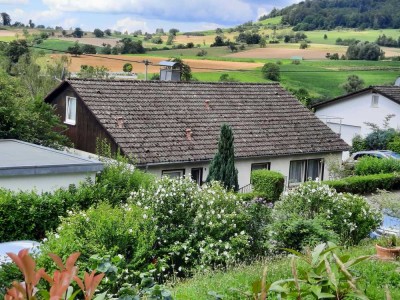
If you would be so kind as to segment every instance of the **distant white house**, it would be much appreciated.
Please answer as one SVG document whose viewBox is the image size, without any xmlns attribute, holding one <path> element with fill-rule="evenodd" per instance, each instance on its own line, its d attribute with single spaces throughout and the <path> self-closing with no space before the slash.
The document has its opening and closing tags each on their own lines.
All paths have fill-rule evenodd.
<svg viewBox="0 0 400 300">
<path fill-rule="evenodd" d="M 400 86 L 373 86 L 333 99 L 319 103 L 313 106 L 315 110 L 315 115 L 326 124 L 335 132 L 339 134 L 342 139 L 351 146 L 353 137 L 357 135 L 365 136 L 371 132 L 371 128 L 365 123 L 367 122 L 376 124 L 381 127 L 387 115 L 395 115 L 390 120 L 389 127 L 399 129 L 400 127 Z"/>
<path fill-rule="evenodd" d="M 34 190 L 38 192 L 51 192 L 61 188 L 67 188 L 72 184 L 76 185 L 90 177 L 94 182 L 96 173 L 103 169 L 103 164 L 98 161 L 84 158 L 52 149 L 16 140 L 6 140 L 0 140 L 0 187 L 14 191 L 27 191 Z"/>
</svg>

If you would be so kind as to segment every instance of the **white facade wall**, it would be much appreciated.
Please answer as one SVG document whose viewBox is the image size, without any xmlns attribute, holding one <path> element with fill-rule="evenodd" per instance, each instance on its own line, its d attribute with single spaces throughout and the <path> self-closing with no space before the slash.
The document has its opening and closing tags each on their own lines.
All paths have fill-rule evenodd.
<svg viewBox="0 0 400 300">
<path fill-rule="evenodd" d="M 400 105 L 393 101 L 379 94 L 370 93 L 355 95 L 351 98 L 336 101 L 316 109 L 315 115 L 330 127 L 335 132 L 341 134 L 342 139 L 350 145 L 355 134 L 359 134 L 364 136 L 371 132 L 370 128 L 364 123 L 367 122 L 376 124 L 381 127 L 385 118 L 388 114 L 396 114 L 390 121 L 389 126 L 395 129 L 400 129 Z M 378 104 L 376 107 L 372 106 L 372 98 L 374 94 L 379 96 Z"/>
<path fill-rule="evenodd" d="M 33 190 L 39 193 L 49 192 L 53 192 L 60 188 L 68 188 L 72 184 L 78 185 L 79 183 L 84 181 L 89 177 L 94 183 L 95 179 L 95 173 L 69 173 L 67 174 L 55 174 L 41 175 L 19 176 L 0 176 L 0 188 L 8 189 L 14 191 L 31 191 Z"/>
<path fill-rule="evenodd" d="M 337 152 L 335 153 L 325 153 L 315 154 L 299 155 L 263 158 L 239 159 L 235 161 L 235 166 L 238 171 L 238 176 L 239 188 L 243 187 L 250 184 L 251 165 L 255 163 L 263 163 L 270 162 L 270 170 L 277 171 L 284 175 L 285 177 L 289 178 L 289 173 L 290 161 L 294 160 L 317 159 L 324 159 L 324 176 L 323 180 L 329 180 L 328 161 L 337 161 L 341 162 L 342 156 L 342 152 Z M 147 168 L 148 172 L 160 178 L 163 170 L 170 170 L 185 169 L 185 175 L 191 174 L 191 168 L 203 168 L 203 182 L 207 179 L 209 164 L 207 161 L 202 163 L 169 164 L 153 166 Z"/>
</svg>

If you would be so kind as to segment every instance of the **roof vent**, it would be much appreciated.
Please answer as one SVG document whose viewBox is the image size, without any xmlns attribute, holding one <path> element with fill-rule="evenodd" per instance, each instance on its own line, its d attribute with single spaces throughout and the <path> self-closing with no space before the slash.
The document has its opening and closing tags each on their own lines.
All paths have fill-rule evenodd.
<svg viewBox="0 0 400 300">
<path fill-rule="evenodd" d="M 210 100 L 205 100 L 204 105 L 205 103 L 205 108 L 206 110 L 210 110 L 210 105 L 209 107 Z"/>
<path fill-rule="evenodd" d="M 124 122 L 123 117 L 118 117 L 117 120 L 117 127 L 122 129 L 123 127 L 124 129 Z"/>
<path fill-rule="evenodd" d="M 187 128 L 186 131 L 186 139 L 189 141 L 193 140 L 192 139 L 192 130 L 189 128 Z"/>
<path fill-rule="evenodd" d="M 399 76 L 396 80 L 394 85 L 396 86 L 400 86 L 400 78 Z"/>
</svg>

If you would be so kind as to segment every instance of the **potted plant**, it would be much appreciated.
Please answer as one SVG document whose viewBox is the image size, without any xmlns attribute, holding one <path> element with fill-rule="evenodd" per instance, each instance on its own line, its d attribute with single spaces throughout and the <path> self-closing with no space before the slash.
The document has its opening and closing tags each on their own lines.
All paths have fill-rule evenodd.
<svg viewBox="0 0 400 300">
<path fill-rule="evenodd" d="M 394 235 L 389 235 L 391 236 L 386 236 L 379 239 L 377 244 L 375 246 L 377 253 L 377 257 L 384 260 L 390 260 L 397 259 L 400 255 L 400 248 L 397 244 L 397 237 Z"/>
</svg>

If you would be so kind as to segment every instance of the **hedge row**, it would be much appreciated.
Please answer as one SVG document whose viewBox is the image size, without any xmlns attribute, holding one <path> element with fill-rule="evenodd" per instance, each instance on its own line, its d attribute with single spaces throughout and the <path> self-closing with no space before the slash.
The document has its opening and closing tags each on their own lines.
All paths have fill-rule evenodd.
<svg viewBox="0 0 400 300">
<path fill-rule="evenodd" d="M 130 170 L 122 165 L 117 164 L 106 167 L 98 177 L 95 185 L 89 181 L 82 184 L 78 187 L 71 185 L 69 189 L 60 189 L 53 193 L 38 194 L 34 192 L 12 192 L 0 188 L 0 242 L 25 239 L 34 240 L 44 239 L 46 231 L 51 231 L 56 229 L 60 223 L 60 217 L 66 216 L 69 210 L 84 210 L 95 204 L 102 202 L 106 202 L 114 206 L 126 201 L 132 191 L 137 189 L 141 186 L 147 186 L 153 183 L 153 176 L 138 170 Z"/>
<path fill-rule="evenodd" d="M 364 157 L 358 160 L 355 166 L 354 170 L 356 175 L 366 175 L 391 173 L 396 172 L 400 172 L 400 160 L 394 159 L 393 158 L 389 159 L 385 159 L 374 157 Z"/>
<path fill-rule="evenodd" d="M 400 189 L 400 174 L 393 173 L 389 174 L 378 174 L 362 176 L 355 176 L 347 177 L 339 180 L 329 181 L 324 182 L 331 187 L 336 189 L 337 192 L 343 192 L 359 194 L 363 194 L 376 192 L 377 189 L 392 190 Z"/>
</svg>

